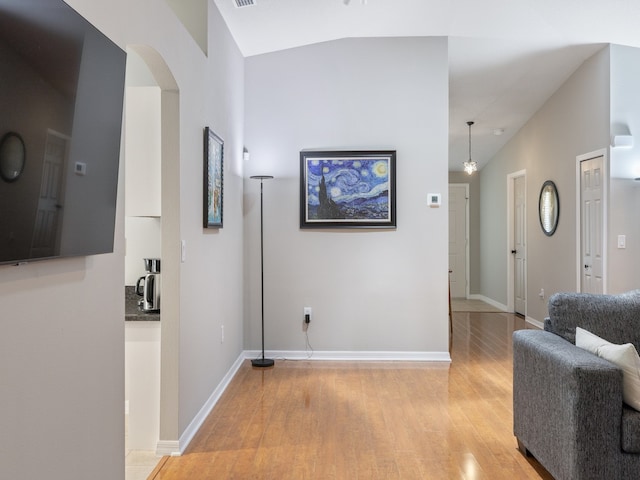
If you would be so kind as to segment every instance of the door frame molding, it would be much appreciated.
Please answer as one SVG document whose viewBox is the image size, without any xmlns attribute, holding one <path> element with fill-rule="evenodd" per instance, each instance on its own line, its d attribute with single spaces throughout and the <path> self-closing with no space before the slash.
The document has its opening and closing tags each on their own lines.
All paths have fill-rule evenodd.
<svg viewBox="0 0 640 480">
<path fill-rule="evenodd" d="M 162 275 L 162 325 L 160 337 L 160 397 L 159 438 L 156 449 L 156 456 L 171 455 L 185 450 L 180 437 L 180 384 L 179 380 L 181 347 L 180 340 L 181 268 L 180 243 L 181 239 L 180 178 L 180 153 L 181 149 L 180 136 L 180 88 L 170 68 L 161 54 L 151 46 L 140 44 L 127 45 L 127 52 L 132 51 L 139 55 L 152 73 L 160 89 L 161 117 L 161 241 Z"/>
<path fill-rule="evenodd" d="M 576 194 L 576 222 L 576 250 L 576 292 L 581 292 L 582 268 L 582 249 L 581 236 L 582 232 L 581 209 L 581 162 L 602 156 L 603 160 L 602 201 L 602 229 L 603 277 L 603 293 L 608 293 L 608 214 L 609 192 L 609 152 L 608 148 L 603 148 L 597 150 L 576 156 L 576 172 L 575 176 Z"/>
<path fill-rule="evenodd" d="M 469 217 L 470 191 L 470 183 L 449 183 L 449 186 L 465 186 L 465 259 L 465 298 L 469 299 L 470 295 L 470 234 L 469 229 L 470 221 Z"/>
<path fill-rule="evenodd" d="M 507 218 L 507 252 L 506 250 L 507 260 L 506 264 L 507 266 L 507 310 L 512 313 L 515 311 L 514 290 L 514 255 L 510 253 L 514 242 L 514 212 L 513 206 L 515 197 L 514 188 L 514 179 L 523 176 L 525 177 L 525 203 L 527 196 L 526 168 L 518 171 L 507 174 L 507 206 L 506 210 Z M 527 304 L 528 302 L 527 277 L 529 276 L 525 274 L 525 291 L 527 291 Z M 526 227 L 526 209 L 525 207 L 525 229 Z M 525 303 L 525 314 L 526 316 L 527 306 Z M 527 247 L 529 242 L 527 241 Z"/>
</svg>

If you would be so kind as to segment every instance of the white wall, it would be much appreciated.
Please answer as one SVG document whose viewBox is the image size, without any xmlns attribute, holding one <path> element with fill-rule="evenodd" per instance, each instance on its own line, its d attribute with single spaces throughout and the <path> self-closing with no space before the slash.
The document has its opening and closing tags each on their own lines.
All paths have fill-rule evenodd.
<svg viewBox="0 0 640 480">
<path fill-rule="evenodd" d="M 640 176 L 640 93 L 637 88 L 640 83 L 640 49 L 612 44 L 611 49 L 611 135 L 631 134 L 635 140 L 632 148 L 614 148 L 610 149 L 611 177 L 609 220 L 610 233 L 609 238 L 609 292 L 616 293 L 638 288 L 640 284 L 640 270 L 637 266 L 640 255 L 640 226 L 637 215 L 640 204 L 640 182 L 633 180 Z M 626 235 L 626 249 L 617 249 L 617 235 Z"/>
<path fill-rule="evenodd" d="M 610 195 L 609 226 L 610 230 L 609 241 L 609 293 L 618 293 L 640 288 L 640 273 L 637 267 L 640 256 L 640 227 L 637 214 L 640 208 L 640 183 L 632 179 L 612 178 L 610 184 Z M 617 247 L 618 235 L 624 235 L 626 239 L 626 248 L 622 249 Z"/>
<path fill-rule="evenodd" d="M 616 178 L 632 179 L 640 176 L 640 117 L 640 94 L 638 90 L 638 83 L 640 79 L 640 49 L 636 48 L 617 45 L 610 45 L 611 55 L 611 125 L 612 135 L 629 134 L 633 136 L 635 142 L 631 148 L 613 148 L 611 152 L 611 177 Z"/>
<path fill-rule="evenodd" d="M 126 248 L 125 263 L 125 272 L 124 285 L 131 286 L 135 286 L 139 278 L 146 274 L 143 258 L 161 258 L 161 219 L 157 217 L 125 217 Z"/>
<path fill-rule="evenodd" d="M 299 351 L 306 349 L 302 326 L 304 305 L 313 307 L 313 319 L 309 329 L 310 343 L 318 351 L 381 352 L 446 352 L 448 348 L 447 272 L 448 210 L 427 208 L 427 192 L 442 193 L 445 206 L 447 197 L 448 93 L 447 40 L 443 38 L 389 38 L 341 40 L 247 58 L 246 63 L 246 145 L 251 155 L 246 175 L 269 174 L 277 177 L 264 183 L 265 261 L 265 349 Z M 397 230 L 300 230 L 299 225 L 299 151 L 312 148 L 335 149 L 397 149 Z M 245 234 L 248 281 L 245 344 L 250 349 L 260 349 L 259 181 L 245 180 Z"/>
<path fill-rule="evenodd" d="M 123 177 L 121 168 L 115 253 L 106 255 L 40 262 L 20 267 L 0 267 L 0 302 L 2 306 L 0 346 L 0 411 L 0 477 L 21 480 L 44 478 L 55 480 L 112 480 L 124 478 L 124 226 Z M 176 280 L 180 294 L 179 329 L 178 375 L 178 402 L 172 414 L 175 418 L 174 438 L 163 438 L 176 441 L 242 351 L 242 264 L 242 192 L 243 60 L 212 1 L 209 10 L 209 53 L 207 58 L 163 0 L 97 2 L 93 0 L 69 0 L 70 4 L 120 46 L 149 45 L 164 58 L 179 87 L 179 144 L 174 146 L 179 153 L 179 232 L 174 233 L 187 241 L 187 257 Z M 202 232 L 202 129 L 207 124 L 225 139 L 225 225 L 221 231 Z M 225 322 L 225 344 L 220 344 L 220 324 Z M 32 461 L 35 451 L 39 461 Z"/>
<path fill-rule="evenodd" d="M 513 247 L 506 244 L 507 232 L 506 204 L 507 200 L 507 174 L 524 169 L 527 173 L 527 196 L 526 223 L 528 244 L 527 249 L 527 316 L 541 322 L 547 314 L 547 296 L 556 291 L 576 291 L 576 156 L 609 146 L 609 49 L 605 48 L 586 61 L 577 70 L 481 172 L 481 272 L 482 294 L 506 305 L 506 272 L 508 251 Z M 558 229 L 552 237 L 545 236 L 540 228 L 538 214 L 538 197 L 543 181 L 552 179 L 558 187 L 560 202 L 560 213 Z M 544 300 L 538 296 L 541 287 L 546 293 Z"/>
</svg>

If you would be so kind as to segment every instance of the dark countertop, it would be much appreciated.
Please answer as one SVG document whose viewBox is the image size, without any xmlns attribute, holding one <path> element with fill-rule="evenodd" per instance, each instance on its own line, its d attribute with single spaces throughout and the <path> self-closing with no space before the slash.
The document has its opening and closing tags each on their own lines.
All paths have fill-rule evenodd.
<svg viewBox="0 0 640 480">
<path fill-rule="evenodd" d="M 160 312 L 143 312 L 138 306 L 138 301 L 142 298 L 135 293 L 135 286 L 125 286 L 125 321 L 160 321 Z"/>
</svg>

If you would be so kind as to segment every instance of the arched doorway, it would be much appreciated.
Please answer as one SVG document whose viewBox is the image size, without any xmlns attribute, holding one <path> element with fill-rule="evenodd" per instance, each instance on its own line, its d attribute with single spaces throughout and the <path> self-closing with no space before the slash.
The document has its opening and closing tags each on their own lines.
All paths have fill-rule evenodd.
<svg viewBox="0 0 640 480">
<path fill-rule="evenodd" d="M 158 441 L 156 447 L 156 454 L 161 455 L 171 454 L 179 449 L 178 408 L 179 319 L 180 305 L 180 205 L 179 133 L 180 129 L 179 116 L 179 93 L 177 83 L 166 63 L 159 53 L 151 47 L 144 45 L 129 45 L 127 51 L 135 70 L 135 59 L 141 59 L 159 89 L 157 111 L 160 115 L 159 138 L 160 173 L 160 244 L 162 287 L 160 338 L 160 366 Z M 125 157 L 125 163 L 129 160 Z"/>
</svg>

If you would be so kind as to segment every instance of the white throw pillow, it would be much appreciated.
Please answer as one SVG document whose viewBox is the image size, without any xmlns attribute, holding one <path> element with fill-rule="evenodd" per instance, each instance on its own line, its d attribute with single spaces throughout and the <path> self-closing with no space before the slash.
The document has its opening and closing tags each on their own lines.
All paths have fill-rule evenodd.
<svg viewBox="0 0 640 480">
<path fill-rule="evenodd" d="M 623 373 L 623 399 L 625 403 L 637 410 L 640 410 L 640 358 L 633 344 L 629 343 L 621 345 L 613 344 L 577 326 L 576 331 L 576 346 L 584 349 L 600 357 L 609 361 L 620 368 Z"/>
<path fill-rule="evenodd" d="M 584 349 L 594 354 L 594 355 L 598 355 L 598 347 L 609 344 L 611 343 L 594 334 L 586 330 L 576 326 L 576 331 L 575 344 L 579 347 Z"/>
</svg>

